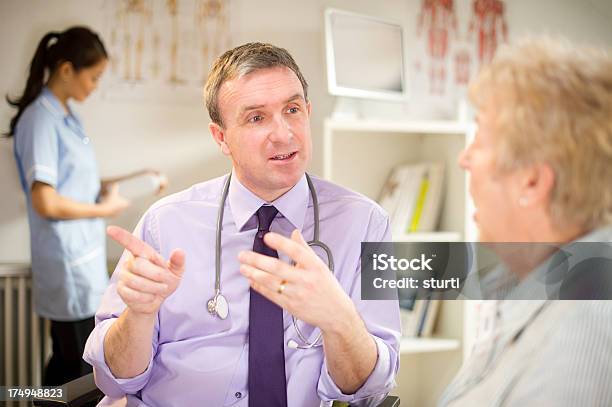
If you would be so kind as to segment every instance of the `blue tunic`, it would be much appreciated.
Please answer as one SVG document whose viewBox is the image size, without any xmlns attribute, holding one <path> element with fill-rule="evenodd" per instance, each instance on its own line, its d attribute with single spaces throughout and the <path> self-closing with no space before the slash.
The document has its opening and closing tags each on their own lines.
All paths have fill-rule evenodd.
<svg viewBox="0 0 612 407">
<path fill-rule="evenodd" d="M 23 190 L 26 195 L 29 221 L 35 310 L 38 314 L 49 319 L 61 321 L 79 320 L 93 316 L 100 303 L 101 297 L 108 283 L 108 276 L 106 268 L 104 221 L 100 218 L 90 218 L 70 220 L 53 220 L 41 217 L 32 207 L 31 188 L 35 180 L 51 185 L 62 196 L 83 203 L 95 204 L 100 191 L 100 182 L 94 151 L 90 141 L 84 132 L 79 119 L 70 108 L 67 114 L 61 103 L 46 86 L 37 99 L 25 109 L 16 126 L 14 151 Z"/>
</svg>

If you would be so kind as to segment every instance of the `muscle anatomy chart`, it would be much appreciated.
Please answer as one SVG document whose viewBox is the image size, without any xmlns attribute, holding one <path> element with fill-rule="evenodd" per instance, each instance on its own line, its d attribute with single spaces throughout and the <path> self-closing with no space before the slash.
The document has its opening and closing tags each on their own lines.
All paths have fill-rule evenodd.
<svg viewBox="0 0 612 407">
<path fill-rule="evenodd" d="M 507 41 L 508 27 L 505 16 L 505 7 L 504 0 L 420 0 L 420 9 L 417 15 L 417 39 L 422 45 L 424 52 L 414 63 L 416 72 L 426 71 L 427 75 L 421 76 L 428 84 L 428 95 L 439 97 L 465 88 L 477 69 L 490 62 L 499 44 Z M 459 17 L 456 11 L 469 11 Z"/>
<path fill-rule="evenodd" d="M 491 61 L 498 45 L 500 35 L 504 42 L 507 41 L 508 31 L 507 24 L 505 18 L 505 7 L 502 0 L 474 0 L 471 19 L 469 26 L 469 33 L 476 34 L 478 51 L 478 58 L 481 65 Z"/>
<path fill-rule="evenodd" d="M 454 11 L 453 0 L 423 0 L 422 7 L 418 17 L 417 31 L 418 37 L 426 37 L 429 62 L 429 77 L 430 93 L 440 94 L 444 94 L 444 85 L 446 81 L 446 60 L 449 49 L 449 43 L 451 36 L 457 31 L 457 20 Z"/>
</svg>

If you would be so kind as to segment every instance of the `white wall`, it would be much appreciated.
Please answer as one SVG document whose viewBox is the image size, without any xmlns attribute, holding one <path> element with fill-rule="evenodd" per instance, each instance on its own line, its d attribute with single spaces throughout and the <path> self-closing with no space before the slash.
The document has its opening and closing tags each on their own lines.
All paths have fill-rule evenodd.
<svg viewBox="0 0 612 407">
<path fill-rule="evenodd" d="M 94 140 L 102 176 L 109 176 L 143 167 L 155 167 L 165 172 L 171 180 L 170 192 L 182 189 L 196 182 L 222 174 L 229 169 L 227 159 L 218 152 L 207 131 L 208 115 L 202 105 L 172 105 L 154 102 L 109 102 L 94 97 L 79 108 L 89 135 Z M 316 0 L 291 2 L 276 0 L 231 0 L 232 44 L 250 41 L 268 41 L 287 48 L 292 52 L 310 84 L 310 96 L 313 103 L 312 131 L 315 148 L 311 171 L 319 174 L 321 167 L 321 136 L 323 119 L 332 112 L 334 98 L 327 95 L 323 41 L 323 9 L 329 6 L 406 22 L 409 50 L 414 46 L 416 15 L 421 4 L 420 0 L 353 0 Z M 85 24 L 101 31 L 99 12 L 104 0 L 1 0 L 0 5 L 0 54 L 2 58 L 0 81 L 0 94 L 18 95 L 22 90 L 28 65 L 38 41 L 45 32 L 77 24 Z M 612 44 L 612 3 L 607 0 L 543 0 L 536 2 L 525 0 L 507 0 L 507 9 L 511 37 L 530 32 L 562 33 L 573 39 L 607 45 Z M 25 261 L 29 259 L 28 231 L 23 197 L 18 184 L 10 141 L 2 140 L 0 146 L 0 262 Z M 153 199 L 137 201 L 125 214 L 112 222 L 131 228 Z M 4 131 L 13 112 L 6 103 L 0 103 L 0 130 Z M 457 0 L 456 4 L 460 20 L 469 13 L 469 0 Z M 109 247 L 109 257 L 118 257 L 118 248 L 113 243 Z"/>
</svg>

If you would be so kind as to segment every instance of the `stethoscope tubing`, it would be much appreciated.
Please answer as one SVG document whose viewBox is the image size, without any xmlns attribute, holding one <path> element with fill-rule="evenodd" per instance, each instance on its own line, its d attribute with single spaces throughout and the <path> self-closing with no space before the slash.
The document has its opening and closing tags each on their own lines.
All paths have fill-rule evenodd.
<svg viewBox="0 0 612 407">
<path fill-rule="evenodd" d="M 224 184 L 218 210 L 216 230 L 215 249 L 215 294 L 213 298 L 208 301 L 208 311 L 212 314 L 222 319 L 227 318 L 227 310 L 224 315 L 220 314 L 218 310 L 218 305 L 221 298 L 227 308 L 227 302 L 221 292 L 221 245 L 222 229 L 225 205 L 229 191 L 229 187 L 231 179 L 231 172 L 227 177 Z M 309 247 L 318 247 L 325 251 L 328 261 L 329 270 L 334 273 L 334 259 L 330 248 L 324 243 L 319 240 L 319 206 L 317 194 L 310 176 L 306 173 L 305 175 L 312 199 L 313 203 L 313 212 L 314 222 L 313 239 L 307 243 Z M 295 330 L 299 338 L 305 345 L 300 345 L 294 339 L 290 339 L 287 343 L 288 347 L 294 349 L 307 349 L 322 346 L 321 339 L 322 335 L 320 331 L 313 342 L 309 342 L 298 327 L 296 318 L 292 315 L 292 319 Z"/>
</svg>

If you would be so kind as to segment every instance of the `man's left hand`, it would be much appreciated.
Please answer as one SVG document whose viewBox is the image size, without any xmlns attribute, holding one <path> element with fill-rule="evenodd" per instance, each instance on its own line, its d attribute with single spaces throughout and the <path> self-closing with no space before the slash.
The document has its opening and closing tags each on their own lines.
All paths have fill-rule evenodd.
<svg viewBox="0 0 612 407">
<path fill-rule="evenodd" d="M 267 256 L 251 251 L 247 251 L 239 253 L 240 272 L 249 279 L 251 287 L 298 319 L 311 325 L 319 327 L 323 332 L 331 332 L 338 323 L 339 318 L 346 320 L 343 316 L 351 317 L 356 315 L 356 311 L 352 302 L 328 267 L 306 243 L 300 232 L 296 228 L 289 239 L 271 231 L 264 236 L 264 241 L 269 247 L 285 254 L 294 261 L 296 265 L 290 265 L 274 257 Z"/>
</svg>

